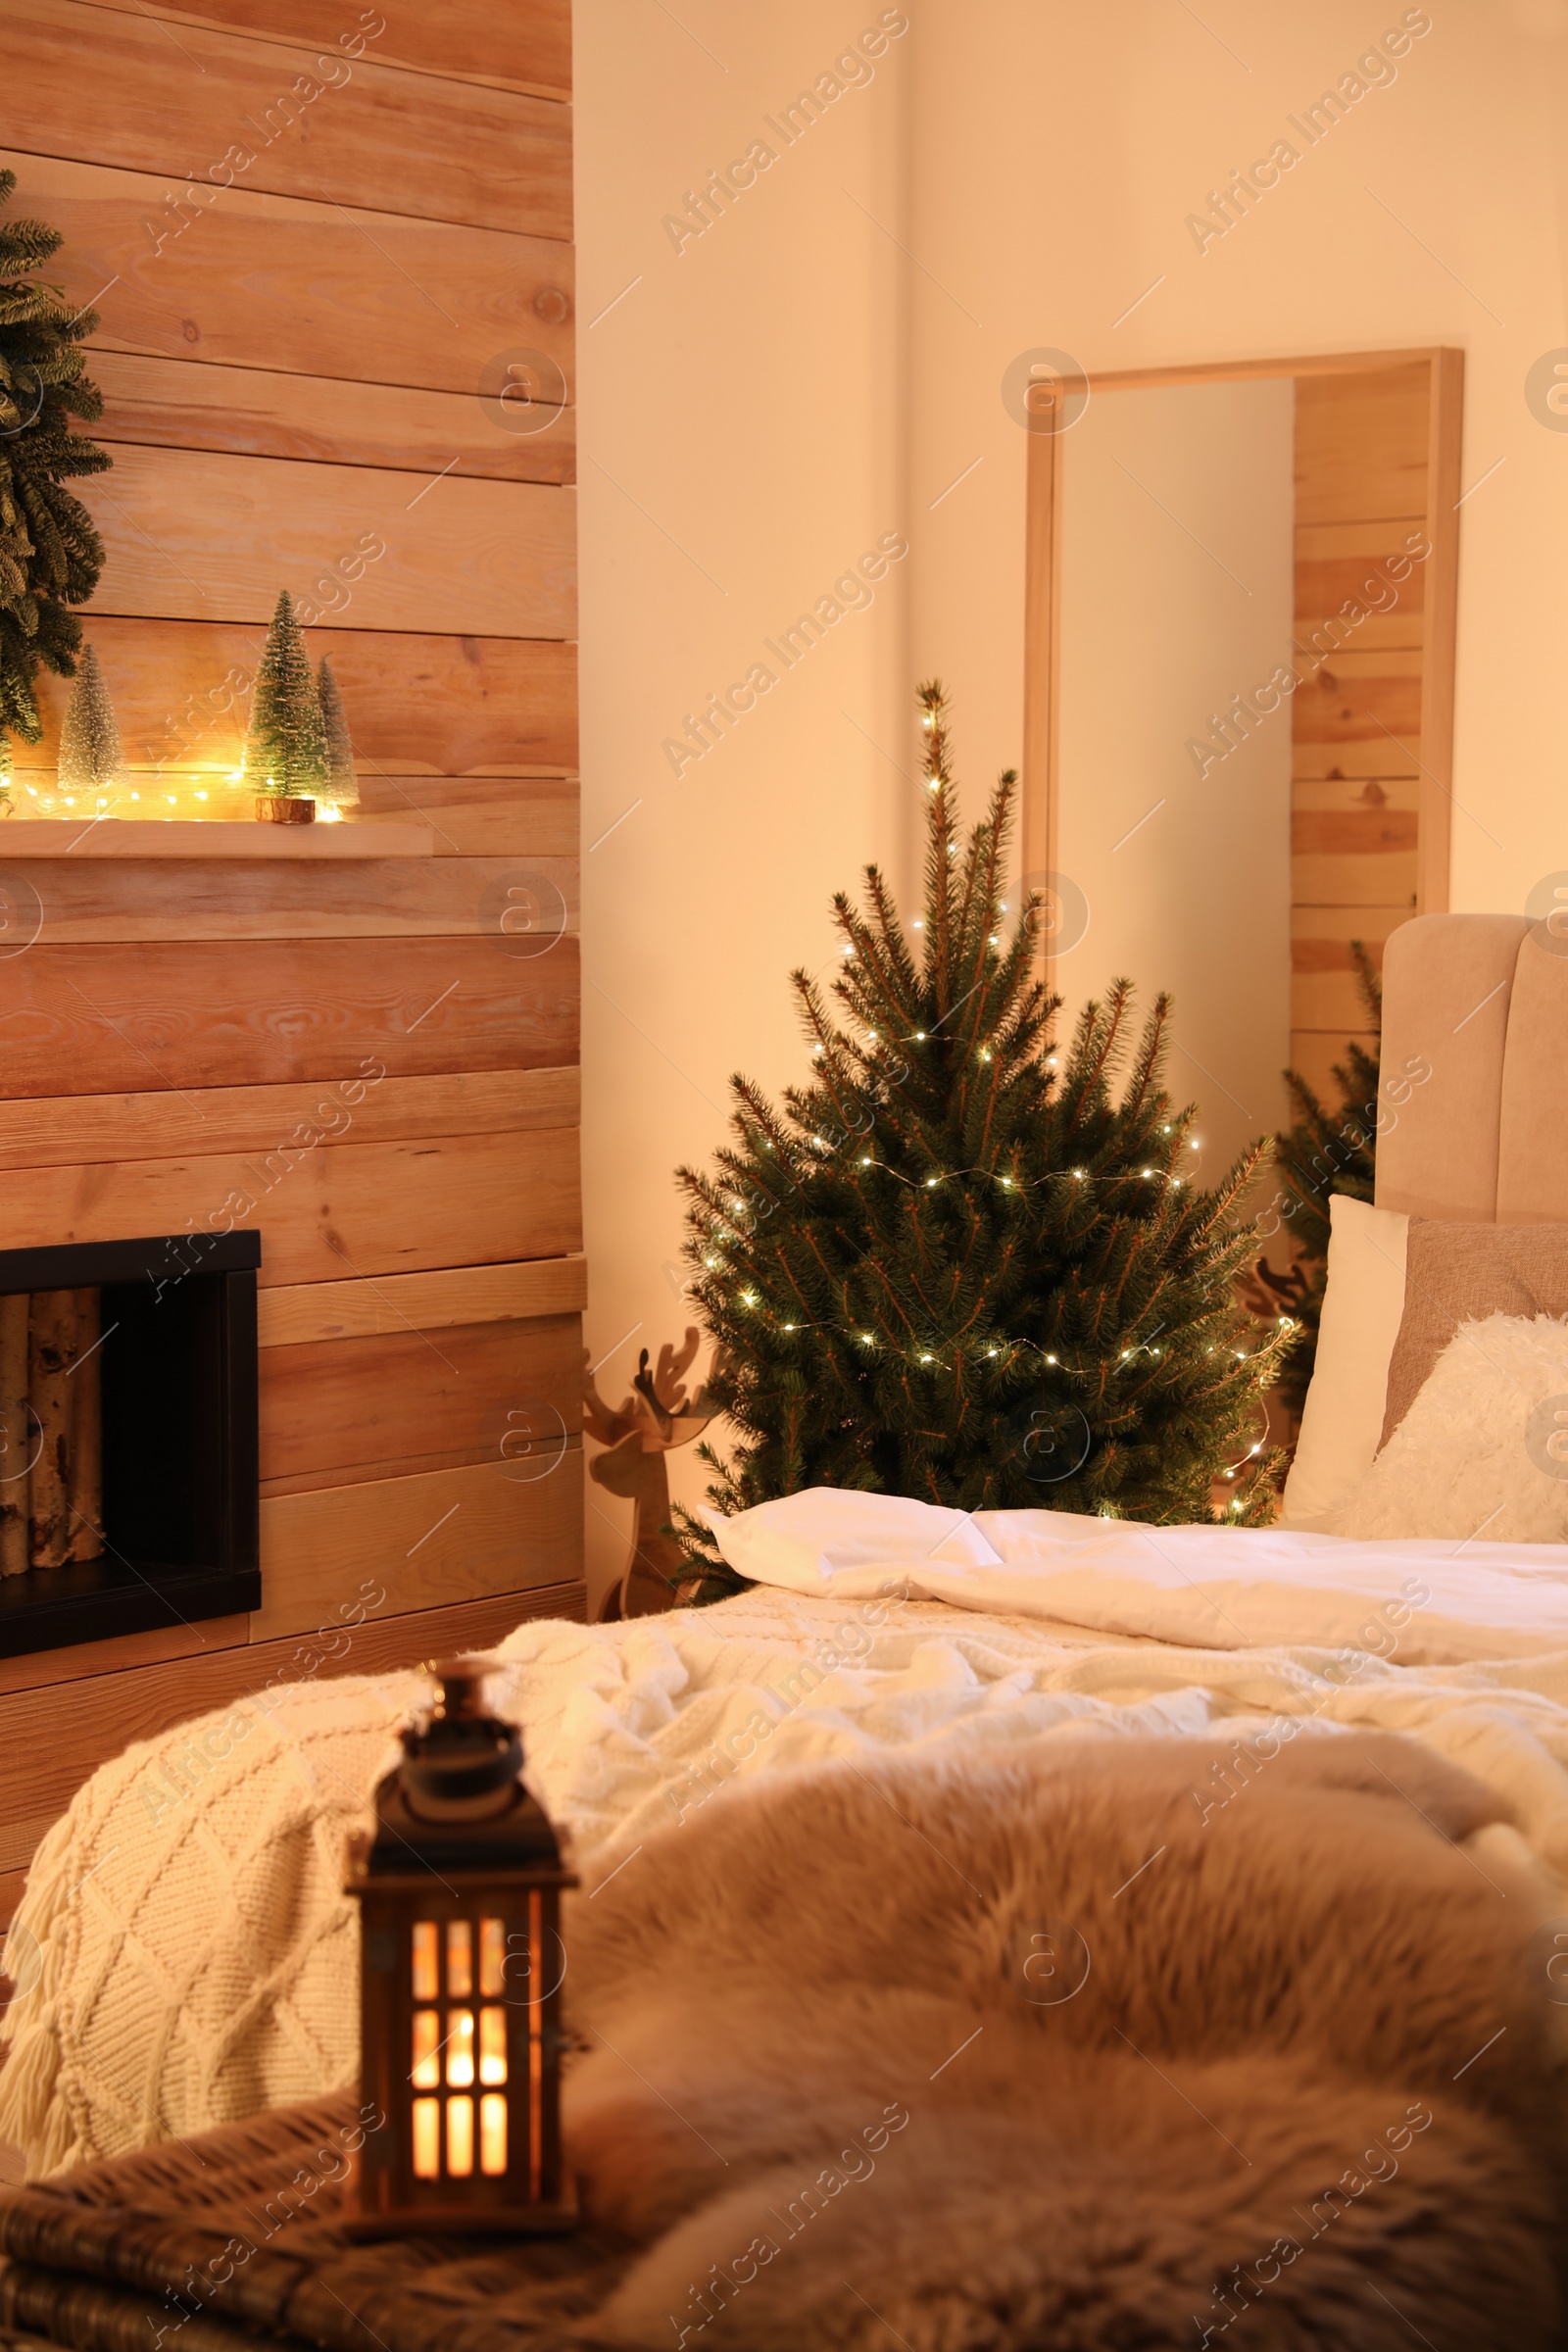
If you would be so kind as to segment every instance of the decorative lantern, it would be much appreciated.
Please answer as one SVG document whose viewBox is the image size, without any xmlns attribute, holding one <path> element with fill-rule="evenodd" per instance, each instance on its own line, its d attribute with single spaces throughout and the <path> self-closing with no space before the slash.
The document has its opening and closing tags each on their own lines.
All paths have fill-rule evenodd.
<svg viewBox="0 0 1568 2352">
<path fill-rule="evenodd" d="M 563 2037 L 557 2016 L 564 1958 L 559 1924 L 561 1889 L 575 1885 L 548 1817 L 522 1784 L 519 1731 L 486 1711 L 482 1682 L 494 1661 L 470 1658 L 432 1666 L 440 1691 L 428 1716 L 403 1731 L 404 1761 L 377 1787 L 375 1833 L 350 1841 L 348 1891 L 360 1901 L 362 1922 L 362 2097 L 368 2114 L 381 2117 L 357 2154 L 346 2211 L 361 2223 L 551 2231 L 570 2229 L 576 2221 L 562 2164 L 559 2095 Z"/>
</svg>

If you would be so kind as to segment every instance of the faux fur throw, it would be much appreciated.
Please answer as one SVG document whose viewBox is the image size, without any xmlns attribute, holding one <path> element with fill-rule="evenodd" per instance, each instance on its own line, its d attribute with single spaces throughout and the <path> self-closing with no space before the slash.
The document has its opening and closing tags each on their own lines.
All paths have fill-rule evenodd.
<svg viewBox="0 0 1568 2352">
<path fill-rule="evenodd" d="M 1486 1781 L 1509 1815 L 1470 1841 L 1476 1865 L 1496 1879 L 1505 1860 L 1538 1870 L 1548 1909 L 1568 1916 L 1568 1645 L 1494 1663 L 1407 1664 L 1412 1642 L 1444 1602 L 1443 1582 L 1470 1570 L 1477 1592 L 1507 1587 L 1491 1608 L 1517 1629 L 1529 1612 L 1512 1557 L 1491 1568 L 1482 1543 L 1453 1564 L 1410 1546 L 1399 1570 L 1417 1596 L 1356 1615 L 1354 1645 L 1299 1592 L 1280 1611 L 1287 1647 L 1214 1647 L 1099 1637 L 920 1600 L 807 1598 L 761 1587 L 712 1607 L 601 1628 L 534 1620 L 507 1639 L 494 1702 L 524 1725 L 530 1781 L 591 1873 L 607 1848 L 625 1855 L 663 1827 L 692 1823 L 729 1788 L 783 1780 L 837 1757 L 867 1771 L 891 1753 L 942 1755 L 962 1769 L 1027 1744 L 1228 1734 L 1267 1745 L 1352 1728 L 1404 1732 Z M 344 2087 L 356 2078 L 358 1979 L 355 1904 L 343 1893 L 344 1842 L 395 1754 L 394 1728 L 429 1688 L 420 1676 L 402 1674 L 285 1686 L 130 1749 L 93 1774 L 38 1852 L 6 1952 L 21 1989 L 1 2020 L 0 2137 L 24 2147 L 30 2172 L 49 2173 Z M 1225 1531 L 1243 1551 L 1288 1544 L 1275 1531 Z"/>
<path fill-rule="evenodd" d="M 989 1763 L 917 1756 L 819 1768 L 728 1790 L 687 1823 L 614 1855 L 568 1919 L 570 2024 L 586 2051 L 568 2080 L 568 2137 L 592 2212 L 649 2248 L 587 2332 L 596 2344 L 862 2352 L 1105 2352 L 1217 2342 L 1381 2352 L 1543 2352 L 1560 2339 L 1560 2112 L 1537 1906 L 1525 1878 L 1487 1872 L 1451 1843 L 1498 1814 L 1482 1784 L 1397 1737 L 1302 1739 L 1262 1761 L 1205 1741 L 1043 1741 Z M 1216 1764 L 1235 1791 L 1216 1804 Z"/>
</svg>

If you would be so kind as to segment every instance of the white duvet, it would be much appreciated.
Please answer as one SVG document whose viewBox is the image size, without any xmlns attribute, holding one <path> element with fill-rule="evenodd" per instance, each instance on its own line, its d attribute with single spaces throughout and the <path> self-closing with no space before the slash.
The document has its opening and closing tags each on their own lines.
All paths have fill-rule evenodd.
<svg viewBox="0 0 1568 2352">
<path fill-rule="evenodd" d="M 1357 1724 L 1407 1732 L 1479 1774 L 1508 1799 L 1517 1828 L 1486 1831 L 1470 1849 L 1481 1872 L 1492 1848 L 1534 1860 L 1547 1905 L 1568 1915 L 1568 1548 L 1410 1543 L 1366 1545 L 1274 1530 L 1158 1529 L 1041 1512 L 959 1516 L 902 1501 L 818 1490 L 724 1523 L 724 1549 L 758 1588 L 718 1606 L 606 1628 L 531 1621 L 505 1642 L 496 1697 L 524 1724 L 532 1784 L 572 1839 L 589 1889 L 659 1830 L 691 1823 L 726 1785 L 808 1761 L 937 1742 L 951 1750 L 1023 1740 L 1199 1734 L 1226 1725 L 1258 1747 Z M 424 1689 L 417 1675 L 291 1685 L 131 1750 L 94 1775 L 40 1850 L 7 1956 L 24 1988 L 5 2024 L 14 2045 L 0 2081 L 0 2135 L 24 2144 L 35 2172 L 108 2154 L 344 2084 L 357 2067 L 355 1923 L 340 1887 L 344 1838 L 393 1755 L 393 1727 Z M 1194 1804 L 1211 1812 L 1241 1798 L 1214 1773 L 1195 1784 Z"/>
</svg>

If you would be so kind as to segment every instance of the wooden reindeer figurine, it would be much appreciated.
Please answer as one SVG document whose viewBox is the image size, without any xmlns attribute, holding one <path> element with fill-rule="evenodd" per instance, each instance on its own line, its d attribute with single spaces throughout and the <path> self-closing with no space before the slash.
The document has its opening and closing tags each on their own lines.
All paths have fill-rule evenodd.
<svg viewBox="0 0 1568 2352">
<path fill-rule="evenodd" d="M 664 1611 L 674 1604 L 685 1561 L 677 1541 L 665 1532 L 671 1514 L 665 1453 L 698 1438 L 714 1414 L 706 1387 L 689 1402 L 682 1379 L 699 1349 L 699 1331 L 689 1326 L 678 1353 L 668 1343 L 661 1347 L 656 1373 L 650 1371 L 649 1350 L 642 1349 L 631 1395 L 617 1410 L 608 1407 L 595 1389 L 584 1351 L 584 1428 L 608 1449 L 591 1461 L 591 1477 L 608 1492 L 635 1502 L 630 1560 L 600 1604 L 601 1623 Z"/>
</svg>

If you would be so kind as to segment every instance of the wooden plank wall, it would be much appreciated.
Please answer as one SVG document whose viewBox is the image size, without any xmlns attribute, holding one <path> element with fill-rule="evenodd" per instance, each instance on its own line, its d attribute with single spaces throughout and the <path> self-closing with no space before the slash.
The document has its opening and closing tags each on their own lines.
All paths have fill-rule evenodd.
<svg viewBox="0 0 1568 2352">
<path fill-rule="evenodd" d="M 1298 674 L 1315 664 L 1293 701 L 1293 958 L 1292 1065 L 1336 1101 L 1331 1069 L 1350 1038 L 1371 1042 L 1349 954 L 1351 940 L 1363 940 L 1379 966 L 1388 933 L 1417 910 L 1425 626 L 1431 572 L 1427 560 L 1400 565 L 1408 547 L 1420 548 L 1429 524 L 1430 361 L 1381 370 L 1298 376 L 1296 389 L 1296 633 Z"/>
<path fill-rule="evenodd" d="M 109 555 L 88 621 L 148 813 L 214 814 L 238 761 L 255 663 L 279 586 L 318 612 L 311 650 L 331 652 L 357 744 L 367 817 L 417 818 L 435 828 L 436 858 L 310 863 L 28 861 L 45 912 L 38 945 L 0 967 L 0 1242 L 178 1232 L 223 1212 L 262 1229 L 263 1608 L 254 1615 L 0 1664 L 0 1874 L 16 1872 L 74 1784 L 105 1753 L 280 1671 L 352 1671 L 491 1639 L 528 1612 L 582 1612 L 578 1396 L 583 1280 L 577 1152 L 576 762 L 568 0 L 214 0 L 197 11 L 147 0 L 11 0 L 0 140 L 20 182 L 12 213 L 36 213 L 66 232 L 58 272 L 71 298 L 101 312 L 91 356 L 115 470 L 85 487 Z M 519 872 L 560 893 L 560 938 L 539 956 L 514 956 L 495 929 L 495 907 Z M 46 740 L 22 756 L 22 784 L 52 777 L 63 691 L 51 684 Z M 525 413 L 498 399 L 510 364 L 556 398 Z M 28 1765 L 34 1718 L 49 1725 L 48 1782 Z"/>
</svg>

